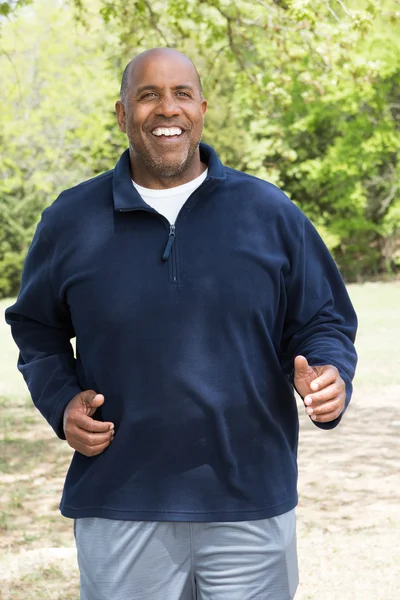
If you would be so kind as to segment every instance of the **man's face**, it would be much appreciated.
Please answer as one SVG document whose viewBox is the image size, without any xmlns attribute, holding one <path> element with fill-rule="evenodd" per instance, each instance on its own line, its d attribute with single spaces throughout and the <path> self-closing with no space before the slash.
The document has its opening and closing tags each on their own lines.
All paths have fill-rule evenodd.
<svg viewBox="0 0 400 600">
<path fill-rule="evenodd" d="M 176 177 L 188 170 L 194 161 L 203 130 L 204 116 L 207 104 L 200 91 L 196 72 L 189 60 L 178 54 L 161 53 L 142 58 L 131 70 L 128 91 L 123 103 L 117 103 L 117 114 L 120 127 L 127 135 L 134 167 L 143 171 L 157 178 L 167 178 Z"/>
</svg>

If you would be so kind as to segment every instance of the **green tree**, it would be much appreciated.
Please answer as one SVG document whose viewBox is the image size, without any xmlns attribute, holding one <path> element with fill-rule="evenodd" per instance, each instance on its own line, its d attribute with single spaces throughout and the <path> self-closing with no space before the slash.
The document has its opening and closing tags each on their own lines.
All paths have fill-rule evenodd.
<svg viewBox="0 0 400 600">
<path fill-rule="evenodd" d="M 40 213 L 62 190 L 109 168 L 124 146 L 123 137 L 118 135 L 114 122 L 113 105 L 117 96 L 118 83 L 116 74 L 111 72 L 104 56 L 104 48 L 111 49 L 114 43 L 113 36 L 104 33 L 102 20 L 99 15 L 91 15 L 92 24 L 90 33 L 74 21 L 72 11 L 56 5 L 49 0 L 43 0 L 19 12 L 16 20 L 10 22 L 3 31 L 2 44 L 3 52 L 0 56 L 0 86 L 6 102 L 0 116 L 0 295 L 12 295 L 18 291 L 22 263 Z"/>
<path fill-rule="evenodd" d="M 117 130 L 113 109 L 123 68 L 128 60 L 138 52 L 157 45 L 176 47 L 188 53 L 199 67 L 210 108 L 206 118 L 205 141 L 214 145 L 226 163 L 280 185 L 308 215 L 319 229 L 347 279 L 353 279 L 400 270 L 400 219 L 399 164 L 400 9 L 398 1 L 357 0 L 237 0 L 132 0 L 75 0 L 65 1 L 35 0 L 27 7 L 21 2 L 9 2 L 8 19 L 3 21 L 0 62 L 0 85 L 6 102 L 0 120 L 0 294 L 13 294 L 17 290 L 22 260 L 41 210 L 63 189 L 112 166 L 126 142 Z"/>
<path fill-rule="evenodd" d="M 399 2 L 368 0 L 358 2 L 299 0 L 243 0 L 233 3 L 228 0 L 172 0 L 150 3 L 146 0 L 138 0 L 128 5 L 120 0 L 102 1 L 102 16 L 119 34 L 121 46 L 126 55 L 159 44 L 185 49 L 200 65 L 211 107 L 204 138 L 214 144 L 228 163 L 280 185 L 311 218 L 320 230 L 344 273 L 349 279 L 396 270 L 400 267 L 399 118 L 400 45 Z"/>
<path fill-rule="evenodd" d="M 9 16 L 14 13 L 17 9 L 32 3 L 32 0 L 4 0 L 0 2 L 0 15 L 5 17 Z"/>
</svg>

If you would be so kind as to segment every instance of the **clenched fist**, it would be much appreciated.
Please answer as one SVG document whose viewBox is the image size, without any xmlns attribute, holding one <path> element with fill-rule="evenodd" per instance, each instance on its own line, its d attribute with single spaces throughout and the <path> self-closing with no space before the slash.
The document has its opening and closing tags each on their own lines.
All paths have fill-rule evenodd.
<svg viewBox="0 0 400 600">
<path fill-rule="evenodd" d="M 75 450 L 88 457 L 93 457 L 103 452 L 110 444 L 114 438 L 114 424 L 109 422 L 103 422 L 95 420 L 92 417 L 98 407 L 104 403 L 104 396 L 92 390 L 87 390 L 79 393 L 71 400 L 64 411 L 63 424 L 64 434 L 69 445 Z"/>
</svg>

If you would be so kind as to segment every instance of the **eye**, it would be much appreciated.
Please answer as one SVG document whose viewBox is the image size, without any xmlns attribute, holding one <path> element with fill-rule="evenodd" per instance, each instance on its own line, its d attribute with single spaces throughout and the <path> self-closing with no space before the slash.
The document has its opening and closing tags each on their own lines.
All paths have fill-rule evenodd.
<svg viewBox="0 0 400 600">
<path fill-rule="evenodd" d="M 141 96 L 141 100 L 146 99 L 150 99 L 157 96 L 158 95 L 154 92 L 149 92 Z"/>
<path fill-rule="evenodd" d="M 180 96 L 180 95 L 190 98 L 190 94 L 188 92 L 180 91 L 176 93 L 178 94 L 176 95 Z"/>
</svg>

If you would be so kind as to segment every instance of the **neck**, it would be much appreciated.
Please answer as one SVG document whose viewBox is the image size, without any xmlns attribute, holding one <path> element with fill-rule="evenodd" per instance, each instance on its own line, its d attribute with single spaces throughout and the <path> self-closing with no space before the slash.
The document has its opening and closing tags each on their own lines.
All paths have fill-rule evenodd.
<svg viewBox="0 0 400 600">
<path fill-rule="evenodd" d="M 165 177 L 157 174 L 151 171 L 135 156 L 133 156 L 131 149 L 130 151 L 131 176 L 134 182 L 143 187 L 150 189 L 167 189 L 185 184 L 199 177 L 206 169 L 207 165 L 200 160 L 200 154 L 198 150 L 193 160 L 183 172 L 171 176 Z"/>
</svg>

